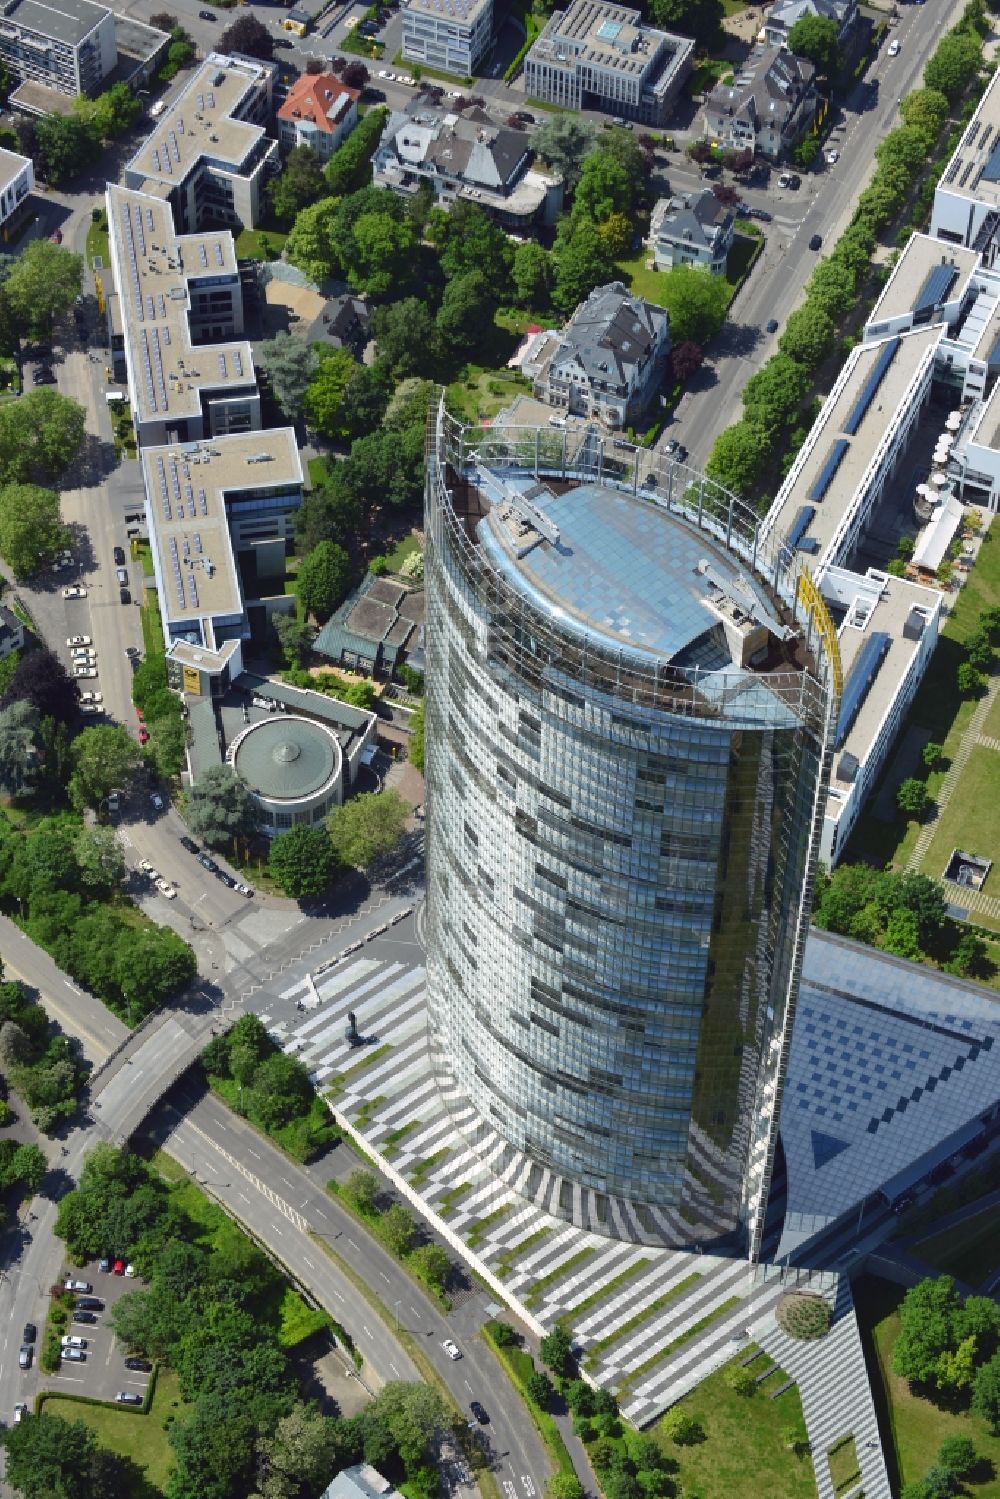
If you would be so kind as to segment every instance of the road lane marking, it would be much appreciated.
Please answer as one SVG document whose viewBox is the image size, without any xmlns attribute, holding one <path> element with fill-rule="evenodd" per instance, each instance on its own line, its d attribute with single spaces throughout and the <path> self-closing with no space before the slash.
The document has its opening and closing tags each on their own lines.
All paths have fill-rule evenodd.
<svg viewBox="0 0 1000 1499">
<path fill-rule="evenodd" d="M 369 1338 L 373 1338 L 373 1335 L 367 1325 L 362 1324 L 363 1330 Z"/>
<path fill-rule="evenodd" d="M 395 1364 L 390 1359 L 390 1367 L 397 1376 L 397 1377 L 401 1377 L 400 1372 Z"/>
<path fill-rule="evenodd" d="M 272 1225 L 273 1232 L 279 1236 L 283 1236 L 282 1231 L 277 1225 Z"/>
<path fill-rule="evenodd" d="M 532 1479 L 527 1475 L 521 1475 L 521 1482 L 529 1499 L 532 1499 L 536 1492 Z"/>
<path fill-rule="evenodd" d="M 380 1271 L 380 1275 L 382 1279 L 387 1283 L 385 1284 L 390 1284 L 390 1279 L 384 1272 Z"/>
<path fill-rule="evenodd" d="M 360 1253 L 359 1247 L 353 1239 L 349 1237 L 347 1241 L 356 1252 Z"/>
<path fill-rule="evenodd" d="M 310 1269 L 315 1269 L 313 1262 L 303 1255 L 303 1260 L 305 1264 L 309 1266 Z"/>
</svg>

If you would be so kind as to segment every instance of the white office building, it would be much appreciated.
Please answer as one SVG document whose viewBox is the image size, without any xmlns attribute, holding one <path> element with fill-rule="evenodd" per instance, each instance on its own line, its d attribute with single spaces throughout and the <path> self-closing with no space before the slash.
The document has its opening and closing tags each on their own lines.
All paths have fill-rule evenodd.
<svg viewBox="0 0 1000 1499">
<path fill-rule="evenodd" d="M 0 149 L 0 238 L 6 240 L 20 225 L 28 208 L 29 199 L 35 184 L 33 163 L 31 159 L 5 149 Z"/>
<path fill-rule="evenodd" d="M 473 74 L 493 42 L 493 0 L 408 0 L 402 9 L 403 29 L 403 56 L 407 61 L 426 65 L 463 77 Z"/>
</svg>

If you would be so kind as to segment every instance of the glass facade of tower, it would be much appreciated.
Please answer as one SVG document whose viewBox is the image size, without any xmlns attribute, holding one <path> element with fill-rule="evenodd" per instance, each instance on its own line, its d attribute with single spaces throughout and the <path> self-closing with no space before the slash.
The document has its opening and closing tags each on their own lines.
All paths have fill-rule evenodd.
<svg viewBox="0 0 1000 1499">
<path fill-rule="evenodd" d="M 440 414 L 428 462 L 427 925 L 430 1044 L 439 1085 L 458 1128 L 511 1187 L 557 1215 L 608 1235 L 675 1244 L 755 1242 L 775 1139 L 781 1078 L 808 909 L 833 683 L 814 616 L 801 607 L 791 560 L 742 555 L 757 541 L 730 503 L 661 475 L 657 505 L 621 461 L 611 461 L 593 441 L 569 452 L 565 437 L 525 432 L 517 443 L 463 432 Z"/>
</svg>

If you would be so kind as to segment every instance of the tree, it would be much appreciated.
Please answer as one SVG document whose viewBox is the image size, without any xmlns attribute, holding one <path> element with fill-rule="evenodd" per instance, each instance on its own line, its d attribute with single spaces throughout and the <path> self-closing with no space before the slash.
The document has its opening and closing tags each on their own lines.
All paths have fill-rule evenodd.
<svg viewBox="0 0 1000 1499">
<path fill-rule="evenodd" d="M 417 1468 L 432 1456 L 439 1440 L 450 1424 L 448 1411 L 436 1390 L 426 1384 L 391 1381 L 383 1386 L 363 1412 L 361 1419 L 366 1433 L 374 1427 L 388 1433 L 406 1469 Z"/>
<path fill-rule="evenodd" d="M 548 1375 L 536 1369 L 527 1379 L 525 1388 L 528 1398 L 541 1410 L 546 1412 L 549 1408 L 554 1389 L 552 1381 Z"/>
<path fill-rule="evenodd" d="M 996 1354 L 978 1369 L 973 1382 L 971 1406 L 972 1410 L 988 1424 L 994 1435 L 1000 1433 L 1000 1354 Z"/>
<path fill-rule="evenodd" d="M 749 1369 L 736 1367 L 727 1377 L 727 1383 L 734 1393 L 742 1397 L 750 1397 L 756 1393 L 756 1379 Z"/>
<path fill-rule="evenodd" d="M 810 371 L 815 370 L 829 352 L 832 345 L 834 330 L 833 322 L 826 312 L 807 301 L 789 315 L 779 342 L 780 351 L 802 364 Z"/>
<path fill-rule="evenodd" d="M 127 787 L 139 766 L 141 759 L 138 745 L 124 727 L 109 724 L 86 729 L 73 742 L 71 756 L 73 770 L 68 789 L 70 800 L 76 808 L 97 807 L 115 790 Z"/>
<path fill-rule="evenodd" d="M 396 791 L 391 789 L 378 793 L 363 793 L 355 796 L 329 814 L 327 824 L 335 853 L 343 864 L 367 869 L 396 846 L 402 836 L 411 807 Z"/>
<path fill-rule="evenodd" d="M 390 112 L 384 106 L 369 110 L 359 121 L 356 127 L 330 158 L 325 167 L 325 175 L 330 192 L 339 198 L 371 183 L 371 159 L 379 142 Z"/>
<path fill-rule="evenodd" d="M 572 1337 L 564 1325 L 557 1323 L 542 1339 L 539 1346 L 539 1357 L 542 1363 L 558 1377 L 569 1378 L 575 1371 L 575 1357 L 573 1352 Z"/>
<path fill-rule="evenodd" d="M 826 258 L 818 263 L 811 274 L 808 284 L 808 298 L 832 319 L 843 317 L 854 306 L 857 281 L 853 270 L 841 260 Z"/>
<path fill-rule="evenodd" d="M 353 89 L 362 90 L 367 86 L 370 81 L 371 75 L 369 70 L 360 59 L 348 62 L 341 75 L 342 82 L 348 87 Z"/>
<path fill-rule="evenodd" d="M 478 204 L 460 199 L 449 210 L 435 209 L 431 211 L 427 232 L 437 246 L 442 271 L 449 280 L 473 270 L 479 271 L 485 276 L 497 298 L 506 293 L 514 256 L 514 247 L 502 230 L 489 219 Z"/>
<path fill-rule="evenodd" d="M 23 1144 L 16 1147 L 7 1175 L 10 1183 L 20 1183 L 29 1197 L 37 1193 L 48 1170 L 48 1162 L 44 1152 L 35 1144 Z"/>
<path fill-rule="evenodd" d="M 599 285 L 610 280 L 614 268 L 608 249 L 593 223 L 584 218 L 576 220 L 564 218 L 560 224 L 554 251 L 555 267 L 555 283 L 553 291 L 553 303 L 559 311 L 569 314 Z M 557 119 L 573 119 L 573 116 L 558 116 Z"/>
<path fill-rule="evenodd" d="M 272 617 L 272 624 L 286 664 L 291 667 L 302 667 L 308 657 L 315 630 L 304 621 L 297 619 L 292 615 L 275 613 Z"/>
<path fill-rule="evenodd" d="M 18 577 L 29 576 L 66 544 L 67 534 L 61 520 L 59 498 L 55 492 L 32 484 L 16 483 L 0 487 L 0 552 Z"/>
<path fill-rule="evenodd" d="M 731 289 L 723 276 L 712 276 L 708 271 L 697 267 L 681 266 L 673 268 L 661 277 L 658 301 L 670 314 L 671 336 L 677 342 L 682 343 L 689 340 L 701 346 L 709 342 L 721 328 L 725 318 Z"/>
<path fill-rule="evenodd" d="M 372 321 L 372 327 L 380 360 L 386 360 L 397 380 L 434 369 L 436 345 L 436 332 L 433 313 L 424 299 L 411 296 L 377 308 Z"/>
<path fill-rule="evenodd" d="M 340 414 L 341 401 L 355 368 L 355 360 L 346 349 L 331 348 L 323 353 L 315 375 L 305 392 L 302 402 L 302 408 L 309 426 L 323 435 L 332 438 L 338 437 L 341 429 Z"/>
<path fill-rule="evenodd" d="M 266 27 L 254 15 L 239 16 L 219 36 L 216 50 L 223 54 L 237 52 L 266 61 L 272 60 L 274 47 L 273 39 Z"/>
<path fill-rule="evenodd" d="M 568 191 L 572 191 L 578 181 L 584 160 L 597 144 L 598 136 L 597 126 L 576 114 L 562 113 L 553 115 L 536 126 L 531 136 L 531 144 L 536 153 L 552 168 L 561 175 Z"/>
<path fill-rule="evenodd" d="M 604 151 L 598 150 L 587 155 L 582 164 L 574 198 L 573 213 L 589 217 L 596 222 L 604 221 L 614 213 L 625 213 L 632 209 L 635 183 L 625 167 Z"/>
<path fill-rule="evenodd" d="M 62 473 L 78 455 L 85 436 L 85 413 L 80 405 L 50 387 L 23 394 L 17 401 L 0 406 L 0 475 L 5 483 L 22 482 L 36 475 L 44 479 L 53 479 Z"/>
<path fill-rule="evenodd" d="M 962 697 L 979 697 L 985 688 L 985 677 L 968 661 L 959 662 L 956 673 L 957 688 Z M 0 491 L 0 526 L 2 526 L 2 505 L 3 495 Z M 2 535 L 0 531 L 0 552 L 4 551 Z"/>
<path fill-rule="evenodd" d="M 414 711 L 411 721 L 411 730 L 408 749 L 408 758 L 417 770 L 423 773 L 425 764 L 425 705 L 423 699 Z"/>
<path fill-rule="evenodd" d="M 99 891 L 110 891 L 124 879 L 126 866 L 123 850 L 117 835 L 112 829 L 96 826 L 81 828 L 74 839 L 73 850 L 83 885 Z"/>
<path fill-rule="evenodd" d="M 65 116 L 47 113 L 34 122 L 39 163 L 45 179 L 51 186 L 59 186 L 76 176 L 94 160 L 99 146 L 85 121 L 74 115 Z M 40 240 L 33 243 L 46 246 L 50 241 Z"/>
<path fill-rule="evenodd" d="M 565 1473 L 557 1473 L 550 1476 L 546 1482 L 545 1491 L 546 1499 L 584 1499 L 584 1488 L 575 1474 Z"/>
<path fill-rule="evenodd" d="M 514 295 L 520 306 L 536 309 L 548 308 L 553 276 L 553 264 L 551 255 L 533 239 L 517 246 L 513 257 L 512 276 Z"/>
<path fill-rule="evenodd" d="M 994 651 L 989 634 L 981 629 L 977 629 L 966 639 L 965 646 L 967 659 L 971 665 L 979 671 L 990 672 L 994 663 Z"/>
<path fill-rule="evenodd" d="M 939 1447 L 936 1465 L 960 1479 L 967 1479 L 976 1468 L 979 1458 L 974 1442 L 968 1436 L 953 1435 L 945 1438 Z"/>
<path fill-rule="evenodd" d="M 924 816 L 931 803 L 931 798 L 925 782 L 917 778 L 907 777 L 900 784 L 897 790 L 896 799 L 899 809 L 908 816 L 919 820 Z"/>
<path fill-rule="evenodd" d="M 274 336 L 260 345 L 259 358 L 266 372 L 275 398 L 287 418 L 294 421 L 301 415 L 305 392 L 318 372 L 319 360 L 315 350 L 304 340 L 284 330 L 279 330 Z"/>
<path fill-rule="evenodd" d="M 342 1188 L 344 1194 L 361 1215 L 369 1216 L 376 1211 L 379 1188 L 378 1179 L 373 1172 L 362 1168 L 355 1168 Z"/>
<path fill-rule="evenodd" d="M 172 32 L 177 25 L 177 19 L 174 15 L 164 12 L 158 12 L 150 16 L 149 24 L 156 29 L 160 30 L 168 34 Z"/>
<path fill-rule="evenodd" d="M 948 116 L 949 106 L 948 101 L 944 95 L 935 89 L 925 87 L 909 92 L 900 102 L 899 111 L 906 125 L 923 132 L 930 145 L 935 140 Z"/>
<path fill-rule="evenodd" d="M 495 306 L 493 291 L 482 272 L 473 270 L 456 277 L 447 283 L 435 322 L 438 336 L 445 346 L 459 352 L 474 348 L 482 336 L 483 328 L 492 322 Z"/>
<path fill-rule="evenodd" d="M 721 0 L 650 0 L 649 13 L 654 24 L 669 31 L 693 37 L 700 47 L 709 49 L 718 44 L 722 35 L 722 24 L 725 12 Z"/>
<path fill-rule="evenodd" d="M 99 143 L 104 143 L 125 132 L 132 126 L 142 113 L 142 103 L 126 82 L 118 82 L 92 99 L 85 95 L 79 95 L 73 102 L 74 111 L 85 123 L 94 139 Z"/>
<path fill-rule="evenodd" d="M 837 22 L 825 16 L 804 14 L 789 30 L 786 46 L 793 55 L 812 62 L 818 73 L 829 79 L 838 71 L 841 61 Z"/>
<path fill-rule="evenodd" d="M 197 963 L 192 949 L 168 927 L 154 926 L 137 930 L 125 929 L 114 954 L 114 979 L 123 999 L 127 1017 L 132 1025 L 137 1023 L 185 988 L 197 974 Z"/>
<path fill-rule="evenodd" d="M 229 765 L 211 766 L 191 786 L 187 796 L 186 817 L 191 830 L 214 848 L 250 838 L 256 831 L 258 820 L 256 805 L 246 784 Z"/>
<path fill-rule="evenodd" d="M 298 1403 L 291 1412 L 279 1420 L 273 1434 L 257 1437 L 257 1485 L 261 1499 L 297 1499 L 300 1494 L 318 1494 L 325 1486 L 329 1476 L 343 1467 L 342 1454 L 343 1438 L 336 1422 Z"/>
<path fill-rule="evenodd" d="M 633 230 L 632 220 L 622 212 L 614 212 L 606 219 L 597 224 L 597 233 L 609 257 L 614 261 L 621 259 L 627 252 L 632 238 Z"/>
<path fill-rule="evenodd" d="M 352 568 L 347 552 L 332 541 L 324 541 L 301 559 L 297 581 L 297 600 L 304 613 L 314 615 L 322 621 L 329 617 L 346 595 L 350 584 Z"/>
<path fill-rule="evenodd" d="M 923 79 L 927 88 L 938 91 L 954 106 L 973 82 L 980 68 L 982 56 L 981 44 L 978 38 L 970 32 L 956 29 L 945 35 L 924 67 Z"/>
<path fill-rule="evenodd" d="M 426 1284 L 436 1291 L 442 1293 L 446 1290 L 452 1271 L 451 1261 L 447 1253 L 440 1245 L 429 1243 L 416 1247 L 408 1256 L 408 1268 Z"/>
<path fill-rule="evenodd" d="M 308 145 L 292 147 L 285 159 L 283 169 L 267 186 L 274 214 L 280 219 L 292 221 L 303 207 L 324 197 L 329 190 L 320 159 L 316 152 Z"/>
<path fill-rule="evenodd" d="M 685 340 L 672 347 L 670 355 L 671 373 L 676 381 L 683 384 L 689 382 L 700 370 L 704 362 L 704 355 L 700 347 L 691 340 Z"/>
<path fill-rule="evenodd" d="M 302 824 L 294 827 L 271 840 L 268 862 L 269 871 L 289 898 L 298 899 L 318 896 L 328 888 L 338 869 L 338 860 L 327 833 L 321 828 Z"/>
<path fill-rule="evenodd" d="M 908 174 L 916 174 L 926 162 L 927 144 L 924 134 L 914 128 L 902 127 L 889 132 L 876 148 L 875 154 L 880 167 L 888 171 L 901 171 Z"/>
<path fill-rule="evenodd" d="M 987 964 L 988 951 L 985 941 L 972 933 L 966 933 L 958 941 L 946 966 L 947 971 L 963 976 L 975 976 L 989 971 Z"/>
<path fill-rule="evenodd" d="M 80 1420 L 70 1422 L 56 1416 L 44 1415 L 9 1427 L 3 1434 L 7 1481 L 26 1499 L 50 1499 L 57 1494 L 62 1499 L 85 1499 L 89 1494 L 89 1478 L 92 1459 L 97 1446 L 95 1434 Z"/>
<path fill-rule="evenodd" d="M 772 356 L 760 370 L 750 378 L 743 390 L 743 404 L 747 419 L 764 430 L 775 434 L 783 428 L 792 426 L 808 387 L 809 378 L 804 368 L 785 354 L 779 353 Z"/>
<path fill-rule="evenodd" d="M 412 1216 L 401 1204 L 394 1203 L 378 1218 L 377 1229 L 379 1237 L 392 1254 L 400 1258 L 405 1257 L 415 1245 L 417 1230 L 416 1224 Z"/>
<path fill-rule="evenodd" d="M 285 257 L 311 280 L 320 283 L 339 272 L 341 267 L 332 237 L 333 225 L 337 217 L 339 206 L 335 198 L 327 197 L 308 205 L 300 210 L 285 244 Z"/>
<path fill-rule="evenodd" d="M 912 912 L 901 909 L 892 912 L 888 920 L 881 945 L 888 952 L 911 961 L 918 961 L 921 954 L 917 922 Z"/>
<path fill-rule="evenodd" d="M 933 741 L 929 741 L 923 747 L 921 753 L 922 762 L 928 770 L 933 771 L 939 766 L 943 756 L 943 745 Z"/>
<path fill-rule="evenodd" d="M 393 211 L 375 211 L 363 213 L 353 222 L 350 240 L 343 257 L 351 284 L 360 291 L 383 297 L 394 287 L 404 282 L 411 268 L 414 245 L 412 225 L 398 216 L 395 207 L 398 200 L 391 197 L 385 200 L 393 205 Z"/>
<path fill-rule="evenodd" d="M 724 429 L 715 440 L 705 466 L 706 475 L 725 488 L 745 497 L 750 495 L 769 457 L 769 444 L 766 436 L 756 424 L 745 418 Z"/>
<path fill-rule="evenodd" d="M 705 1440 L 705 1434 L 702 1421 L 699 1417 L 689 1413 L 678 1407 L 674 1407 L 662 1418 L 661 1429 L 674 1443 L 681 1446 L 694 1445 Z"/>
<path fill-rule="evenodd" d="M 66 313 L 80 291 L 82 280 L 82 258 L 48 240 L 33 240 L 17 257 L 9 269 L 3 283 L 5 298 L 21 330 L 32 336 L 44 336 L 50 332 L 53 322 Z"/>
<path fill-rule="evenodd" d="M 34 783 L 38 771 L 38 716 L 33 704 L 25 701 L 18 701 L 0 710 L 0 792 L 9 797 L 20 795 Z"/>
</svg>

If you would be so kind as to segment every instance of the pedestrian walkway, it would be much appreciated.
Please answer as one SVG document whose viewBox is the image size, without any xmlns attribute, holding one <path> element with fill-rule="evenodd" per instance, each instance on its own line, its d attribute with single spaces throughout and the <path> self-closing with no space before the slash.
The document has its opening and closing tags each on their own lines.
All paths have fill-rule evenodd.
<svg viewBox="0 0 1000 1499">
<path fill-rule="evenodd" d="M 834 1297 L 834 1320 L 828 1334 L 820 1341 L 804 1341 L 788 1337 L 771 1316 L 763 1330 L 754 1334 L 758 1343 L 798 1386 L 814 1467 L 819 1499 L 834 1499 L 834 1488 L 826 1453 L 847 1435 L 854 1436 L 865 1499 L 892 1499 L 849 1282 L 842 1276 Z"/>
<path fill-rule="evenodd" d="M 986 691 L 977 704 L 957 750 L 939 788 L 935 803 L 928 815 L 907 861 L 906 868 L 911 871 L 919 871 L 928 852 L 935 832 L 937 822 L 947 806 L 961 776 L 973 748 L 980 741 L 981 733 L 990 709 L 1000 690 L 1000 677 L 993 677 L 990 681 Z M 954 892 L 945 887 L 949 900 Z M 971 905 L 971 901 L 966 901 L 963 888 L 963 904 Z M 997 901 L 997 914 L 1000 915 L 1000 901 Z"/>
<path fill-rule="evenodd" d="M 977 741 L 979 745 L 996 751 L 1000 751 L 1000 739 L 984 735 L 980 735 Z"/>
</svg>

